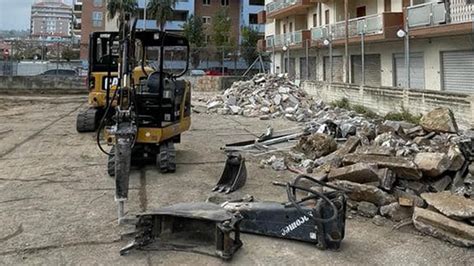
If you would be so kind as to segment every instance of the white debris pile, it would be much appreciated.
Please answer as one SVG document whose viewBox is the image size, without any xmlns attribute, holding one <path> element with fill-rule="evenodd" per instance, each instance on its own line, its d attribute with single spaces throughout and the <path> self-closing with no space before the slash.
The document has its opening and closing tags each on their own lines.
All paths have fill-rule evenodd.
<svg viewBox="0 0 474 266">
<path fill-rule="evenodd" d="M 311 118 L 317 106 L 314 100 L 310 97 L 300 88 L 288 79 L 286 75 L 262 74 L 257 74 L 251 80 L 234 82 L 230 88 L 224 91 L 224 93 L 208 101 L 207 105 L 208 111 L 223 114 L 242 115 L 248 117 L 259 117 L 263 120 L 283 116 L 288 119 L 294 121 L 306 121 Z"/>
</svg>

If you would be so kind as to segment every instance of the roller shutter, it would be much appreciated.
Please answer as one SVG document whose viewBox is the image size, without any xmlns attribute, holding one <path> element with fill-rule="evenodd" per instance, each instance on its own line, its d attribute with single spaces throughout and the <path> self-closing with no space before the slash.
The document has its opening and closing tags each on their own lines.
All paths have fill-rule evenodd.
<svg viewBox="0 0 474 266">
<path fill-rule="evenodd" d="M 381 60 L 379 54 L 370 54 L 365 56 L 365 83 L 368 85 L 377 86 L 381 86 Z M 353 55 L 351 61 L 352 83 L 357 84 L 361 84 L 362 80 L 362 59 L 361 55 Z"/>
<path fill-rule="evenodd" d="M 424 76 L 425 72 L 424 67 L 424 58 L 423 54 L 419 53 L 410 54 L 410 88 L 425 89 L 425 80 Z M 407 84 L 406 72 L 405 63 L 405 58 L 404 54 L 394 54 L 394 67 L 395 71 L 394 76 L 394 86 L 399 87 L 408 87 Z"/>
<path fill-rule="evenodd" d="M 442 66 L 442 81 L 443 89 L 448 91 L 452 91 L 474 93 L 474 51 L 452 51 L 448 52 L 441 52 Z"/>
<path fill-rule="evenodd" d="M 343 60 L 342 56 L 333 56 L 333 72 L 332 70 L 333 76 L 333 82 L 343 82 Z M 330 59 L 327 55 L 325 58 L 324 56 L 324 79 L 325 81 L 329 81 L 330 69 Z"/>
</svg>

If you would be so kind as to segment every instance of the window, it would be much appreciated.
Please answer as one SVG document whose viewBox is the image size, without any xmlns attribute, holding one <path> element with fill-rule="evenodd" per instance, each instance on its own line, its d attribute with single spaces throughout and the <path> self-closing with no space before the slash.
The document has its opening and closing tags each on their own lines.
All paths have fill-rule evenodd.
<svg viewBox="0 0 474 266">
<path fill-rule="evenodd" d="M 266 1 L 263 0 L 249 0 L 249 5 L 251 5 L 264 6 L 264 2 Z"/>
<path fill-rule="evenodd" d="M 221 0 L 221 5 L 224 6 L 228 6 L 229 4 L 229 0 Z"/>
<path fill-rule="evenodd" d="M 101 27 L 102 25 L 103 16 L 103 12 L 99 12 L 95 11 L 93 12 L 92 13 L 92 23 L 93 27 Z"/>
<path fill-rule="evenodd" d="M 258 24 L 258 14 L 250 13 L 249 16 L 249 24 Z"/>
<path fill-rule="evenodd" d="M 210 1 L 212 0 L 203 0 L 203 5 L 210 5 Z"/>
<path fill-rule="evenodd" d="M 330 24 L 330 12 L 328 8 L 326 11 L 325 9 L 325 23 L 326 25 Z"/>
<path fill-rule="evenodd" d="M 93 4 L 95 8 L 96 7 L 102 7 L 103 3 L 103 0 L 94 0 Z"/>
<path fill-rule="evenodd" d="M 211 22 L 211 17 L 207 16 L 203 16 L 202 19 L 204 24 L 210 24 Z"/>
<path fill-rule="evenodd" d="M 316 27 L 317 25 L 317 15 L 315 12 L 313 15 L 313 27 Z"/>
</svg>

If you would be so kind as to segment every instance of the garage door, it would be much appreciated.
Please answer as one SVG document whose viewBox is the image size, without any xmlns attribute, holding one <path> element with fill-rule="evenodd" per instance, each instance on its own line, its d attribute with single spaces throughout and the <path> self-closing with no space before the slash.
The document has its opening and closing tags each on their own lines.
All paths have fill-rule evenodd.
<svg viewBox="0 0 474 266">
<path fill-rule="evenodd" d="M 424 67 L 424 58 L 423 54 L 419 53 L 411 53 L 410 56 L 410 88 L 425 89 L 425 81 L 424 76 L 425 72 Z M 407 87 L 407 81 L 405 63 L 405 58 L 404 54 L 394 54 L 394 86 L 399 87 Z"/>
<path fill-rule="evenodd" d="M 332 72 L 333 76 L 332 82 L 343 82 L 343 61 L 342 56 L 333 56 L 333 68 Z M 329 81 L 330 69 L 330 61 L 328 56 L 324 57 L 324 79 L 325 81 Z"/>
<path fill-rule="evenodd" d="M 365 55 L 365 83 L 368 85 L 377 86 L 381 86 L 381 60 L 379 54 L 372 54 L 368 55 Z M 357 84 L 362 84 L 362 59 L 361 55 L 353 55 L 351 58 L 351 63 L 352 83 Z"/>
<path fill-rule="evenodd" d="M 474 93 L 474 51 L 453 51 L 449 52 L 441 52 L 442 66 L 442 75 L 443 89 L 449 91 L 453 91 Z"/>
</svg>

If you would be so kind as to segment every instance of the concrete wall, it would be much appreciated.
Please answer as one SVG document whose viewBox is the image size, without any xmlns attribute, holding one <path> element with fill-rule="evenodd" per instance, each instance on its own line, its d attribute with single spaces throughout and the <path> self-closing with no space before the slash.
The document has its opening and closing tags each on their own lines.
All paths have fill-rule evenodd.
<svg viewBox="0 0 474 266">
<path fill-rule="evenodd" d="M 334 84 L 330 85 L 325 83 L 306 81 L 301 85 L 308 93 L 317 97 L 328 103 L 337 100 L 344 98 L 348 99 L 351 104 L 357 104 L 362 105 L 381 115 L 385 115 L 389 112 L 400 111 L 402 106 L 413 114 L 424 114 L 430 111 L 436 107 L 446 107 L 452 110 L 460 127 L 464 129 L 471 128 L 474 124 L 474 97 L 468 94 L 441 92 L 398 88 L 392 87 L 371 87 L 367 86 L 363 87 L 354 85 L 340 84 Z"/>
<path fill-rule="evenodd" d="M 63 91 L 69 93 L 83 93 L 87 95 L 88 91 L 86 87 L 85 79 L 80 77 L 40 77 L 42 76 L 35 77 L 11 76 L 7 77 L 3 76 L 0 76 L 0 90 L 2 93 L 29 92 L 33 93 L 37 91 L 41 91 L 45 90 L 50 91 Z"/>
</svg>

